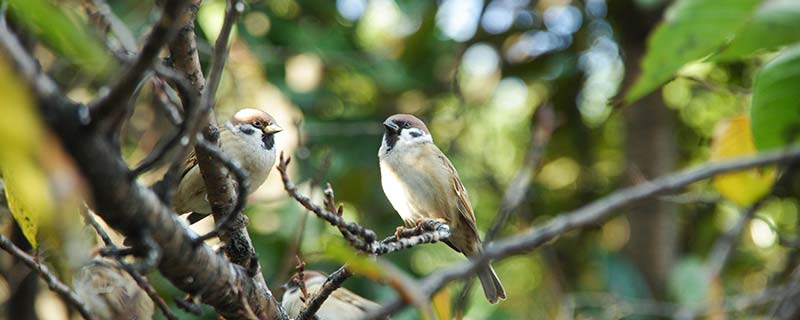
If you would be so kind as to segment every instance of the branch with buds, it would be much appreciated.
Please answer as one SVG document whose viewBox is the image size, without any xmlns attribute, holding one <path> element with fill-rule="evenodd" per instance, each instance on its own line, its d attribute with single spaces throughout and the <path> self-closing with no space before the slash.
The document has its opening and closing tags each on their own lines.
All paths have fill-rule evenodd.
<svg viewBox="0 0 800 320">
<path fill-rule="evenodd" d="M 450 235 L 450 230 L 448 225 L 440 221 L 434 220 L 421 221 L 416 227 L 399 231 L 393 236 L 388 237 L 383 240 L 379 241 L 375 232 L 356 223 L 347 221 L 342 218 L 342 205 L 336 206 L 333 190 L 329 183 L 324 190 L 325 200 L 325 207 L 314 204 L 310 198 L 300 193 L 288 175 L 287 168 L 291 160 L 280 153 L 279 162 L 276 166 L 281 175 L 284 187 L 288 194 L 306 209 L 312 212 L 318 217 L 336 227 L 351 246 L 363 253 L 374 255 L 382 255 L 425 243 L 433 243 L 447 239 Z"/>
<path fill-rule="evenodd" d="M 379 241 L 375 232 L 356 223 L 347 221 L 342 218 L 343 206 L 336 204 L 333 188 L 328 182 L 323 191 L 324 197 L 323 206 L 315 205 L 309 197 L 300 193 L 288 174 L 288 166 L 291 161 L 291 157 L 286 157 L 281 153 L 276 167 L 281 175 L 284 187 L 288 194 L 306 209 L 338 229 L 351 246 L 362 253 L 378 256 L 426 243 L 433 243 L 447 239 L 450 235 L 449 226 L 441 221 L 435 220 L 422 220 L 413 228 L 398 227 L 397 232 L 393 235 Z M 297 320 L 312 319 L 321 306 L 331 293 L 340 287 L 353 274 L 343 265 L 340 269 L 328 276 L 321 288 L 307 304 L 298 316 Z"/>
</svg>

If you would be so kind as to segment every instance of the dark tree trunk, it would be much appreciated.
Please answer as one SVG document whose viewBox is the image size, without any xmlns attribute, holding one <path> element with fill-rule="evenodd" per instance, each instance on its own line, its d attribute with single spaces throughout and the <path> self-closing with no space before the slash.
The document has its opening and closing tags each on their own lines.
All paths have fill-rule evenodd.
<svg viewBox="0 0 800 320">
<path fill-rule="evenodd" d="M 625 119 L 626 179 L 628 184 L 646 183 L 647 180 L 672 172 L 675 168 L 677 155 L 677 146 L 675 134 L 675 114 L 663 104 L 660 89 L 625 107 L 622 111 Z M 677 209 L 675 205 L 654 199 L 650 199 L 631 207 L 628 217 L 630 224 L 630 237 L 626 250 L 645 278 L 653 293 L 658 297 L 663 295 L 668 274 L 675 261 L 678 240 Z M 641 73 L 639 65 L 646 48 L 647 37 L 660 17 L 663 10 L 645 11 L 637 7 L 636 1 L 612 1 L 609 5 L 609 17 L 614 23 L 621 44 L 626 54 L 625 61 L 626 72 L 622 92 L 624 93 Z"/>
</svg>

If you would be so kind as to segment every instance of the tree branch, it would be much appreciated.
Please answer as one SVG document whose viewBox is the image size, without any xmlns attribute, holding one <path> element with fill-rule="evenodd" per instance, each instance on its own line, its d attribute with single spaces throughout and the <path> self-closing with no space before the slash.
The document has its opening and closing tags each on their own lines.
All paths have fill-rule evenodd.
<svg viewBox="0 0 800 320">
<path fill-rule="evenodd" d="M 88 310 L 82 299 L 65 284 L 58 279 L 46 266 L 36 261 L 37 260 L 13 244 L 9 239 L 4 236 L 0 235 L 0 247 L 27 265 L 31 269 L 36 271 L 47 284 L 50 289 L 55 292 L 71 306 L 75 308 L 86 320 L 96 319 Z"/>
<path fill-rule="evenodd" d="M 350 245 L 363 253 L 375 256 L 379 256 L 411 247 L 424 243 L 433 243 L 446 239 L 450 236 L 450 230 L 448 225 L 438 220 L 421 220 L 416 227 L 407 229 L 399 227 L 396 234 L 379 241 L 375 232 L 356 223 L 345 221 L 342 217 L 342 205 L 336 206 L 334 192 L 329 182 L 323 191 L 324 197 L 324 207 L 312 203 L 310 198 L 300 193 L 288 175 L 288 168 L 291 158 L 287 158 L 281 153 L 276 167 L 281 175 L 284 187 L 288 194 L 309 211 L 337 228 Z M 335 272 L 328 276 L 320 291 L 313 297 L 311 301 L 300 313 L 297 318 L 305 320 L 314 318 L 316 313 L 331 293 L 340 287 L 344 281 L 353 274 L 344 266 Z"/>
<path fill-rule="evenodd" d="M 36 96 L 42 118 L 56 134 L 88 183 L 94 210 L 111 226 L 126 236 L 136 237 L 147 231 L 161 249 L 162 255 L 158 267 L 162 274 L 178 288 L 189 293 L 203 292 L 202 301 L 213 306 L 219 314 L 228 319 L 240 319 L 255 314 L 262 318 L 287 319 L 285 313 L 273 297 L 260 273 L 251 278 L 245 269 L 230 262 L 205 245 L 194 246 L 195 235 L 175 213 L 161 203 L 152 191 L 129 178 L 128 168 L 109 141 L 89 128 L 88 111 L 85 106 L 75 104 L 61 94 L 54 82 L 38 70 L 37 64 L 23 49 L 4 23 L 0 23 L 0 46 L 19 72 L 28 82 Z"/>
<path fill-rule="evenodd" d="M 285 190 L 294 199 L 305 208 L 330 224 L 338 228 L 343 237 L 357 250 L 372 255 L 382 255 L 424 243 L 432 243 L 446 239 L 450 236 L 449 225 L 436 220 L 425 220 L 414 228 L 406 229 L 392 237 L 388 237 L 382 241 L 378 241 L 375 232 L 356 223 L 345 221 L 341 215 L 341 206 L 336 213 L 332 212 L 332 200 L 326 200 L 327 209 L 313 203 L 307 196 L 300 194 L 288 175 L 287 169 L 290 159 L 281 154 L 276 167 L 281 175 Z M 328 185 L 325 190 L 326 198 L 333 198 L 333 189 Z"/>
<path fill-rule="evenodd" d="M 511 181 L 504 192 L 501 204 L 492 225 L 487 232 L 483 242 L 485 247 L 490 244 L 508 222 L 512 214 L 518 210 L 526 201 L 532 180 L 540 163 L 546 147 L 557 125 L 556 116 L 551 104 L 547 103 L 540 106 L 536 111 L 533 117 L 530 132 L 531 137 L 527 147 L 525 158 L 522 165 L 515 173 Z M 470 292 L 474 282 L 468 280 L 462 289 L 454 305 L 454 309 L 457 314 L 463 313 L 467 306 Z"/>
<path fill-rule="evenodd" d="M 108 93 L 89 105 L 94 124 L 113 114 L 119 115 L 122 109 L 120 105 L 127 105 L 134 94 L 136 88 L 155 61 L 162 47 L 173 38 L 177 30 L 180 14 L 188 3 L 188 0 L 170 0 L 165 3 L 161 18 L 152 28 L 147 41 L 144 45 L 141 52 L 133 63 L 111 87 Z"/>
<path fill-rule="evenodd" d="M 436 272 L 425 277 L 421 286 L 423 299 L 429 299 L 451 281 L 471 277 L 482 267 L 492 261 L 527 252 L 539 247 L 570 231 L 595 225 L 621 213 L 618 209 L 647 198 L 676 191 L 692 183 L 724 173 L 800 159 L 800 149 L 791 149 L 786 151 L 764 153 L 749 157 L 736 158 L 731 160 L 710 163 L 658 178 L 649 182 L 622 189 L 573 211 L 562 213 L 541 226 L 531 228 L 527 232 L 500 240 L 485 249 L 482 255 L 464 263 Z M 409 303 L 401 298 L 396 298 L 367 318 L 376 319 L 390 315 L 401 309 Z"/>
<path fill-rule="evenodd" d="M 119 264 L 135 281 L 140 287 L 160 309 L 167 319 L 172 320 L 178 320 L 177 316 L 173 313 L 169 307 L 149 282 L 146 277 L 141 274 L 129 264 L 125 262 L 121 256 L 114 256 Z M 81 212 L 86 220 L 91 225 L 103 242 L 106 247 L 116 249 L 116 246 L 111 239 L 109 235 L 86 208 L 82 208 Z"/>
<path fill-rule="evenodd" d="M 310 320 L 314 318 L 316 313 L 325 301 L 336 289 L 340 288 L 344 281 L 348 279 L 353 274 L 343 265 L 340 269 L 329 275 L 318 291 L 306 305 L 306 306 L 298 315 L 294 320 Z"/>
<path fill-rule="evenodd" d="M 227 56 L 227 45 L 233 25 L 244 9 L 244 4 L 238 0 L 228 0 L 225 18 L 222 29 L 215 45 L 209 78 L 208 87 L 201 70 L 194 31 L 194 22 L 200 0 L 193 0 L 192 5 L 185 11 L 181 21 L 184 26 L 169 47 L 175 68 L 185 75 L 201 95 L 198 111 L 202 112 L 193 126 L 202 127 L 203 139 L 213 146 L 219 146 L 219 131 L 213 109 L 213 102 L 216 91 Z M 226 256 L 233 262 L 244 267 L 253 276 L 252 283 L 268 294 L 266 300 L 254 305 L 250 298 L 248 301 L 255 314 L 260 316 L 264 314 L 271 318 L 287 319 L 286 314 L 282 307 L 272 296 L 260 271 L 260 266 L 251 240 L 244 223 L 240 223 L 236 228 L 223 227 L 219 236 L 223 243 Z M 213 212 L 215 221 L 239 221 L 246 218 L 239 213 L 234 212 L 236 197 L 234 193 L 232 182 L 222 164 L 206 149 L 196 145 L 195 150 L 200 171 L 204 182 L 208 200 Z M 193 132 L 194 128 L 189 128 L 189 144 L 195 139 Z M 269 312 L 263 313 L 265 304 L 270 308 Z M 229 215 L 235 215 L 233 219 L 227 220 Z M 170 178 L 169 173 L 166 179 Z"/>
</svg>

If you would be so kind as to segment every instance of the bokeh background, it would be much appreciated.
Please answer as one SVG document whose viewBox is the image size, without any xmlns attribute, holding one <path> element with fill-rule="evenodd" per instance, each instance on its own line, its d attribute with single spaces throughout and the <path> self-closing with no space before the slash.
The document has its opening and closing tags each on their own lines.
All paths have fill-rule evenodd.
<svg viewBox="0 0 800 320">
<path fill-rule="evenodd" d="M 345 208 L 344 217 L 388 236 L 402 223 L 381 191 L 377 153 L 381 140 L 383 119 L 394 113 L 412 113 L 426 121 L 437 145 L 451 158 L 471 196 L 479 228 L 484 234 L 493 224 L 506 189 L 524 161 L 540 107 L 553 110 L 553 133 L 545 145 L 523 204 L 501 229 L 498 237 L 515 234 L 623 187 L 709 160 L 715 129 L 732 117 L 746 112 L 754 72 L 771 54 L 744 61 L 690 64 L 658 91 L 632 105 L 623 103 L 619 95 L 640 73 L 638 62 L 646 51 L 647 36 L 664 14 L 670 0 L 448 0 L 438 1 L 416 0 L 252 0 L 235 28 L 230 56 L 218 94 L 218 119 L 225 119 L 240 107 L 256 107 L 272 113 L 286 130 L 278 135 L 278 147 L 293 156 L 292 175 L 302 191 L 321 203 L 321 186 L 329 181 Z M 455 308 L 463 308 L 465 319 L 672 318 L 685 308 L 712 304 L 726 296 L 746 296 L 760 292 L 794 259 L 795 251 L 778 244 L 780 234 L 794 234 L 799 218 L 796 198 L 770 197 L 737 239 L 738 246 L 719 279 L 706 281 L 708 255 L 716 240 L 739 220 L 742 207 L 720 195 L 710 182 L 702 182 L 677 195 L 655 199 L 592 229 L 569 233 L 540 250 L 493 263 L 508 292 L 508 301 L 490 306 L 476 285 L 459 304 L 463 283 L 455 283 L 445 290 Z M 251 198 L 246 214 L 250 217 L 250 229 L 267 281 L 277 293 L 294 270 L 296 254 L 309 264 L 307 268 L 333 272 L 344 262 L 331 253 L 342 241 L 339 232 L 303 210 L 285 195 L 277 173 Z M 69 275 L 93 254 L 94 236 L 75 216 L 61 219 L 43 233 L 43 250 L 62 274 Z M 123 135 L 123 151 L 131 166 L 141 161 L 170 129 L 149 87 L 145 87 Z M 423 245 L 384 257 L 416 278 L 465 259 L 443 244 Z M 93 97 L 92 80 L 77 74 L 50 51 L 37 47 L 37 56 L 73 99 L 86 102 Z M 226 7 L 223 0 L 205 0 L 198 13 L 197 30 L 201 60 L 205 68 Z M 158 17 L 154 1 L 114 1 L 108 3 L 139 40 Z M 357 276 L 344 286 L 375 301 L 386 301 L 394 295 L 391 288 Z M 36 307 L 43 319 L 66 319 L 66 308 L 41 284 Z M 80 1 L 57 1 L 76 20 L 88 20 Z M 183 296 L 155 272 L 150 276 L 166 298 Z M 7 311 L 16 279 L 0 280 L 0 297 Z M 731 318 L 751 318 L 756 305 L 730 311 Z M 412 307 L 393 319 L 415 319 L 421 316 Z M 164 169 L 142 176 L 142 183 L 153 183 Z M 206 309 L 205 319 L 216 319 L 211 309 Z M 176 309 L 183 318 L 192 316 Z"/>
</svg>

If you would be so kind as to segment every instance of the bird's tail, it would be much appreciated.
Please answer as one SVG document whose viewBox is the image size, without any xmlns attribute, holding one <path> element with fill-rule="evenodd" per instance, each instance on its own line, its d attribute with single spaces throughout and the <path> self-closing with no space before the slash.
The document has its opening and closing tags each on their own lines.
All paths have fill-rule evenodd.
<svg viewBox="0 0 800 320">
<path fill-rule="evenodd" d="M 495 304 L 500 300 L 506 299 L 506 294 L 504 289 L 491 265 L 487 265 L 484 269 L 481 269 L 478 273 L 478 277 L 483 288 L 484 293 L 487 299 L 491 304 Z"/>
</svg>

